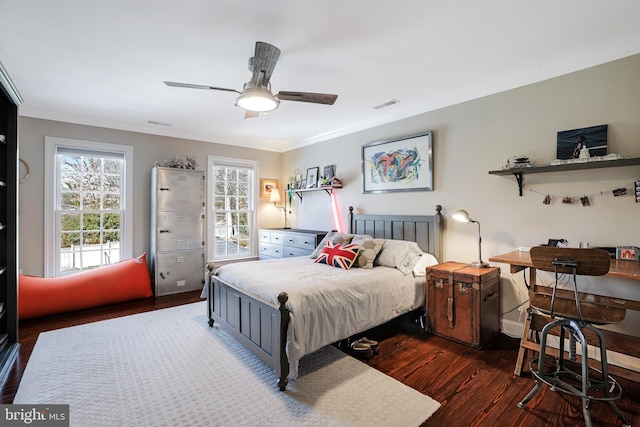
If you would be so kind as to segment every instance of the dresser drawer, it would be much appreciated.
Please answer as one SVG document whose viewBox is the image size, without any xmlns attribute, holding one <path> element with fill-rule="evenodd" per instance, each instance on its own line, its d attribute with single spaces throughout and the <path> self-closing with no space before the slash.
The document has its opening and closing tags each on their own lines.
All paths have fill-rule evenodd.
<svg viewBox="0 0 640 427">
<path fill-rule="evenodd" d="M 259 242 L 262 243 L 270 243 L 271 235 L 271 231 L 261 230 L 259 232 Z"/>
<path fill-rule="evenodd" d="M 264 243 L 260 242 L 259 249 L 260 250 L 259 255 L 260 258 L 266 257 L 273 258 L 283 258 L 283 254 L 284 250 L 282 245 L 278 245 L 269 243 Z"/>
<path fill-rule="evenodd" d="M 295 233 L 284 233 L 284 245 L 286 246 L 308 250 L 310 254 L 315 248 L 317 244 L 316 239 L 316 235 L 311 234 Z"/>
<path fill-rule="evenodd" d="M 287 258 L 290 257 L 309 256 L 314 251 L 312 250 L 311 250 L 289 246 L 284 246 L 283 249 L 283 257 Z"/>
<path fill-rule="evenodd" d="M 275 231 L 271 231 L 270 234 L 270 243 L 274 244 L 283 245 L 284 239 L 284 234 L 283 232 Z"/>
</svg>

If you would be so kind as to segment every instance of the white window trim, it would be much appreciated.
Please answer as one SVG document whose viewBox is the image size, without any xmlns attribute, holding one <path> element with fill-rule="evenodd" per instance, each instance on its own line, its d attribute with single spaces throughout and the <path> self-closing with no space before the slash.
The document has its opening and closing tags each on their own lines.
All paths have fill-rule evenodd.
<svg viewBox="0 0 640 427">
<path fill-rule="evenodd" d="M 254 215 L 252 215 L 251 228 L 252 232 L 251 239 L 251 253 L 249 257 L 254 258 L 258 256 L 258 245 L 257 238 L 258 234 L 257 225 L 258 201 L 259 188 L 258 171 L 258 162 L 251 160 L 235 158 L 230 158 L 211 155 L 207 156 L 207 170 L 206 174 L 207 180 L 207 194 L 206 201 L 207 205 L 206 224 L 206 259 L 214 261 L 215 251 L 212 246 L 216 240 L 210 238 L 215 226 L 214 221 L 216 217 L 212 214 L 214 205 L 212 197 L 213 191 L 213 180 L 211 172 L 214 164 L 219 163 L 241 167 L 252 167 L 254 171 L 252 203 Z"/>
<path fill-rule="evenodd" d="M 44 187 L 45 191 L 44 204 L 44 244 L 45 250 L 44 257 L 45 263 L 44 267 L 45 277 L 54 277 L 56 273 L 55 262 L 57 248 L 56 227 L 55 221 L 56 185 L 57 180 L 56 173 L 56 163 L 55 154 L 58 147 L 63 147 L 120 153 L 124 154 L 125 162 L 124 178 L 125 184 L 124 211 L 123 224 L 121 224 L 121 260 L 132 258 L 133 200 L 133 147 L 124 145 L 45 136 L 45 150 Z"/>
</svg>

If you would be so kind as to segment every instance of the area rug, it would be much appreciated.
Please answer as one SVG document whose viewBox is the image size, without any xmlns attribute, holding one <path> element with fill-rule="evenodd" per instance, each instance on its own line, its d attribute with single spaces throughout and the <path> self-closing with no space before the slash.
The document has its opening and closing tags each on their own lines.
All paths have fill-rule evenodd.
<svg viewBox="0 0 640 427">
<path fill-rule="evenodd" d="M 272 369 L 222 330 L 207 326 L 205 301 L 181 306 L 42 333 L 29 360 L 14 401 L 23 404 L 70 404 L 70 426 L 374 426 L 419 426 L 441 406 L 434 400 L 330 346 L 325 347 L 300 360 L 300 378 L 290 382 L 285 392 L 278 391 L 276 377 Z"/>
</svg>

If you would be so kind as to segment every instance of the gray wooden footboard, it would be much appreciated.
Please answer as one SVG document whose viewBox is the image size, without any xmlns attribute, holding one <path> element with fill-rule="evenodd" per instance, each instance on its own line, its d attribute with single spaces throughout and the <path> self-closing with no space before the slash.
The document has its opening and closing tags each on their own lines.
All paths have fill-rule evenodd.
<svg viewBox="0 0 640 427">
<path fill-rule="evenodd" d="M 224 329 L 274 369 L 278 377 L 278 388 L 284 392 L 288 382 L 289 363 L 286 353 L 287 330 L 289 325 L 289 311 L 286 306 L 288 295 L 282 291 L 278 296 L 279 307 L 273 307 L 231 286 L 215 276 L 213 264 L 209 264 L 207 308 L 210 327 L 216 322 Z M 442 260 L 442 207 L 437 204 L 435 215 L 364 215 L 355 213 L 353 208 L 349 207 L 349 232 L 356 234 L 366 234 L 379 238 L 415 241 L 423 251 L 435 255 L 437 259 Z"/>
<path fill-rule="evenodd" d="M 266 304 L 230 286 L 213 274 L 213 264 L 209 264 L 207 309 L 210 327 L 217 321 L 221 328 L 230 334 L 274 369 L 278 378 L 278 386 L 280 390 L 284 391 L 288 382 L 289 362 L 286 353 L 286 346 L 287 330 L 289 322 L 289 309 L 285 306 L 289 296 L 284 292 L 278 295 L 279 306 L 277 308 Z"/>
</svg>

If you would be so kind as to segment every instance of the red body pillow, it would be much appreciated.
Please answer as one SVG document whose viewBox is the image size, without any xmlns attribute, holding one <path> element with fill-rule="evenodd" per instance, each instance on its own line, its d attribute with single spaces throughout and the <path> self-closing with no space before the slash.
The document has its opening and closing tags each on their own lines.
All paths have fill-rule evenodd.
<svg viewBox="0 0 640 427">
<path fill-rule="evenodd" d="M 150 276 L 146 260 L 146 253 L 139 257 L 131 259 L 62 277 L 48 278 L 42 278 L 33 276 L 19 275 L 18 290 L 18 297 L 19 319 L 25 319 L 88 308 L 152 296 Z"/>
</svg>

